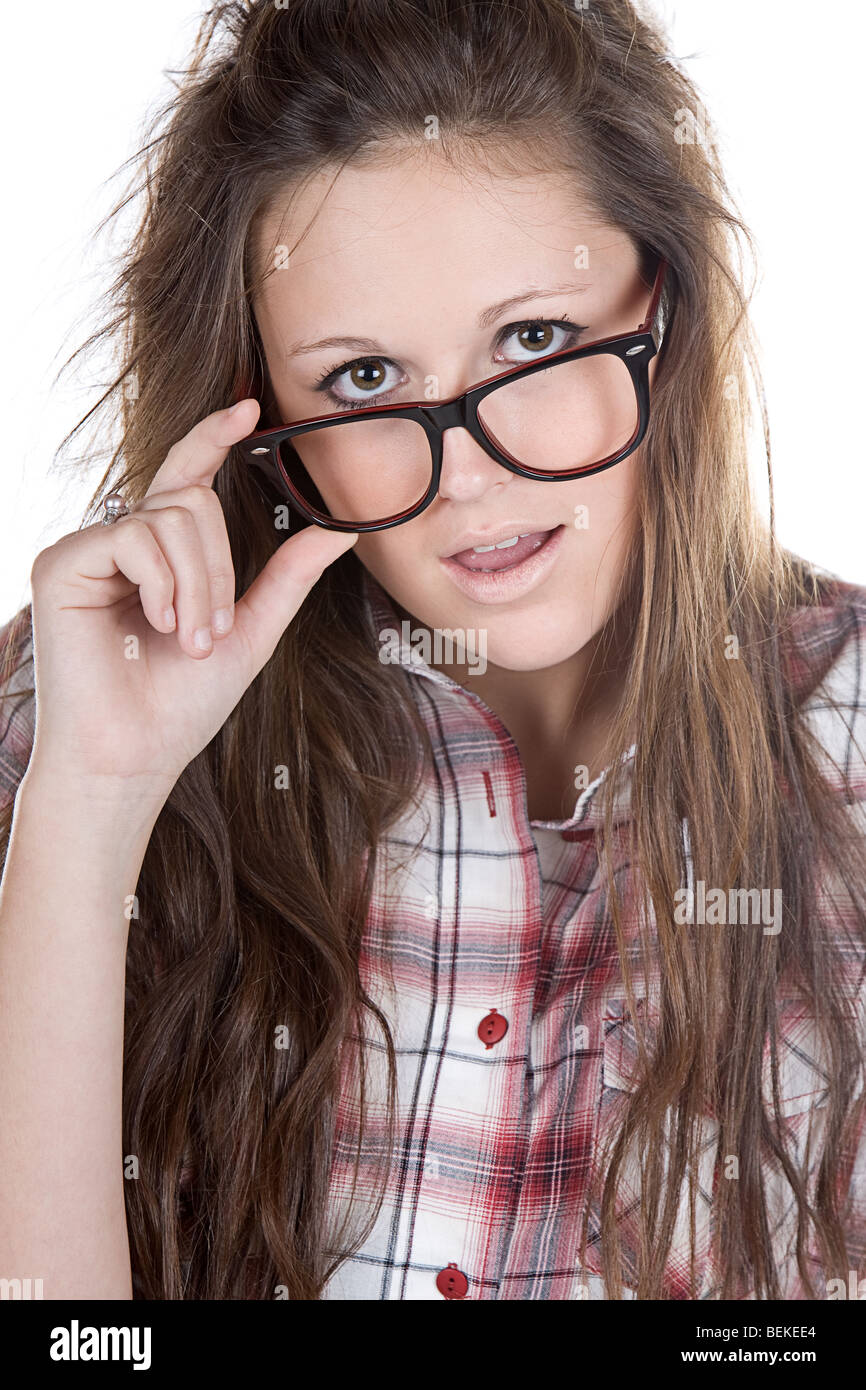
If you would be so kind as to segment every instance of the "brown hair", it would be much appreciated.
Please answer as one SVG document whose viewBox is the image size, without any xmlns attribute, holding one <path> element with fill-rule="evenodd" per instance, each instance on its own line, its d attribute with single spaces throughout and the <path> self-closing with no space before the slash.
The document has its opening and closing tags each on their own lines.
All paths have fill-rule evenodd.
<svg viewBox="0 0 866 1390">
<path fill-rule="evenodd" d="M 522 140 L 563 153 L 599 208 L 650 258 L 667 257 L 666 326 L 641 474 L 640 534 L 620 587 L 633 653 L 608 756 L 614 765 L 636 729 L 631 860 L 641 866 L 642 918 L 653 908 L 662 970 L 661 1021 L 653 1054 L 599 1171 L 605 1287 L 619 1298 L 622 1272 L 616 1196 L 630 1145 L 643 1154 L 638 1298 L 659 1297 L 682 1181 L 695 1182 L 698 1126 L 708 1107 L 719 1121 L 719 1155 L 739 1155 L 740 1182 L 719 1184 L 715 1225 L 724 1296 L 779 1297 L 759 1159 L 768 1147 L 782 1163 L 798 1205 L 800 1269 L 809 1286 L 804 1237 L 814 1228 L 828 1272 L 849 1270 L 836 1175 L 863 1056 L 847 1014 L 838 956 L 817 929 L 817 865 L 838 869 L 863 926 L 864 853 L 820 773 L 788 681 L 780 637 L 792 609 L 820 601 L 819 578 L 776 544 L 752 500 L 747 468 L 748 366 L 760 382 L 734 250 L 752 238 L 733 209 L 711 136 L 681 144 L 674 134 L 700 106 L 696 91 L 668 54 L 658 25 L 626 0 L 595 0 L 585 9 L 557 0 L 290 0 L 216 5 L 206 15 L 189 69 L 141 154 L 139 180 L 115 211 L 141 194 L 142 218 L 111 290 L 112 315 L 79 352 L 105 338 L 120 345 L 117 377 L 63 446 L 90 420 L 120 420 L 120 434 L 90 508 L 111 484 L 140 498 L 173 442 L 264 366 L 250 302 L 257 278 L 252 232 L 274 195 L 315 171 L 423 141 L 426 117 L 436 113 L 443 153 L 495 147 L 501 159 Z M 136 1296 L 152 1299 L 270 1297 L 283 1284 L 291 1299 L 316 1299 L 339 1261 L 363 1242 L 377 1213 L 351 1239 L 324 1240 L 335 1092 L 342 1048 L 370 1015 L 385 1037 L 394 1106 L 394 1049 L 387 1021 L 362 989 L 357 962 L 380 837 L 413 796 L 426 743 L 404 675 L 380 663 L 359 595 L 358 560 L 350 551 L 324 573 L 267 663 L 210 745 L 185 769 L 156 824 L 139 880 L 140 920 L 130 930 L 124 1073 L 124 1152 L 139 1155 L 141 1178 L 125 1187 Z M 765 1038 L 776 1056 L 778 984 L 795 984 L 824 1030 L 828 1049 L 829 1121 L 814 1202 L 776 1116 L 764 1114 L 760 1077 Z M 779 936 L 674 926 L 671 909 L 685 873 L 680 820 L 687 813 L 694 877 L 712 884 L 781 886 L 786 920 Z M 242 594 L 280 540 L 241 462 L 233 454 L 216 478 Z M 630 979 L 610 819 L 601 847 L 625 979 Z M 288 765 L 288 789 L 273 795 L 273 767 Z M 620 784 L 616 768 L 603 786 L 609 813 Z M 273 1029 L 287 1023 L 290 1049 L 273 1047 Z M 725 658 L 725 635 L 738 635 L 740 660 Z M 668 1108 L 674 1107 L 676 1144 L 664 1140 Z M 677 719 L 670 719 L 665 691 L 677 689 Z"/>
</svg>

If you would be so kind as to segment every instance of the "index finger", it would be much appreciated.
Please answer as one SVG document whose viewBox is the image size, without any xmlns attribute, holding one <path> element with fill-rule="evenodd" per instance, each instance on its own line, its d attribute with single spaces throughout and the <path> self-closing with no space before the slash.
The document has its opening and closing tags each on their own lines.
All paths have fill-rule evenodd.
<svg viewBox="0 0 866 1390">
<path fill-rule="evenodd" d="M 233 406 L 213 413 L 203 418 L 181 439 L 172 446 L 146 492 L 146 497 L 192 485 L 211 485 L 230 448 L 253 430 L 260 412 L 260 403 L 253 398 L 245 398 Z"/>
</svg>

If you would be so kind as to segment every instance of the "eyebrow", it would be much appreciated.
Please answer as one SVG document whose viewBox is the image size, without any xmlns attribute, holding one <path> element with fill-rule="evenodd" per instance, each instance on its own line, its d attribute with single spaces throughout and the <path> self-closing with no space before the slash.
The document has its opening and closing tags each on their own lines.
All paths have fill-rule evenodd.
<svg viewBox="0 0 866 1390">
<path fill-rule="evenodd" d="M 572 294 L 585 292 L 591 286 L 584 284 L 564 284 L 546 289 L 531 287 L 518 294 L 492 304 L 480 313 L 477 320 L 477 328 L 482 329 L 490 326 L 504 313 L 513 307 L 528 300 L 553 298 L 564 293 Z M 293 344 L 286 350 L 285 357 L 290 358 L 329 348 L 345 348 L 372 353 L 381 351 L 381 345 L 375 340 L 367 337 L 351 336 L 331 336 L 314 341 Z"/>
</svg>

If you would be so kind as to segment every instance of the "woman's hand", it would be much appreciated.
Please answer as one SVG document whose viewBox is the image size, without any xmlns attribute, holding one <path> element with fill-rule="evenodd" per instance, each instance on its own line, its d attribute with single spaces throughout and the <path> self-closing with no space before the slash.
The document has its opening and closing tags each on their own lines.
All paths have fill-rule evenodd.
<svg viewBox="0 0 866 1390">
<path fill-rule="evenodd" d="M 322 571 L 355 543 L 358 533 L 333 533 L 312 525 L 281 544 L 239 602 L 234 604 L 235 577 L 223 512 L 212 483 L 230 448 L 256 426 L 258 402 L 250 399 L 206 417 L 170 450 L 143 500 L 113 525 L 96 524 L 63 537 L 36 557 L 31 574 L 37 724 L 30 767 L 92 787 L 147 791 L 163 802 L 182 771 L 213 737 L 274 650 L 280 638 Z M 219 614 L 227 614 L 227 630 L 219 628 Z"/>
</svg>

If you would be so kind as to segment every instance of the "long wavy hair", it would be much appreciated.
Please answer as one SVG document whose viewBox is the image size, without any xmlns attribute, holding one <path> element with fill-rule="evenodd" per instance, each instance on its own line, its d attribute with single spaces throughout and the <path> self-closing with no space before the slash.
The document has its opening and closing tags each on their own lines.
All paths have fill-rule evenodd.
<svg viewBox="0 0 866 1390">
<path fill-rule="evenodd" d="M 65 450 L 88 424 L 109 461 L 81 524 L 90 524 L 109 484 L 139 500 L 173 443 L 205 415 L 236 398 L 239 382 L 260 381 L 264 423 L 278 423 L 251 304 L 262 274 L 254 238 L 273 197 L 312 173 L 423 143 L 426 118 L 435 112 L 444 156 L 495 148 L 501 162 L 531 146 L 565 159 L 604 216 L 632 238 L 646 265 L 661 254 L 670 262 L 651 426 L 642 449 L 638 537 L 621 580 L 617 613 L 630 637 L 630 662 L 608 754 L 601 864 L 630 999 L 633 981 L 624 904 L 619 900 L 612 807 L 620 788 L 619 756 L 635 738 L 629 856 L 639 868 L 641 933 L 647 951 L 652 930 L 661 966 L 660 1023 L 622 1120 L 596 1170 L 607 1297 L 623 1296 L 618 1196 L 630 1148 L 642 1153 L 639 1260 L 630 1277 L 638 1298 L 660 1298 L 682 1183 L 694 1190 L 701 1117 L 717 1117 L 720 1155 L 738 1154 L 741 1178 L 714 1193 L 721 1297 L 779 1297 L 760 1161 L 769 1149 L 783 1167 L 797 1202 L 799 1266 L 813 1297 L 805 1241 L 816 1238 L 827 1270 L 849 1270 L 838 1169 L 853 1132 L 863 1057 L 848 1011 L 838 952 L 818 929 L 818 865 L 837 871 L 860 929 L 865 925 L 863 850 L 821 771 L 788 677 L 781 637 L 792 610 L 821 602 L 821 577 L 777 544 L 754 499 L 748 471 L 750 390 L 761 381 L 743 287 L 742 251 L 753 239 L 734 208 L 697 92 L 670 54 L 658 23 L 627 0 L 496 0 L 288 0 L 284 3 L 218 3 L 205 14 L 190 64 L 149 130 L 126 191 L 100 230 L 138 199 L 139 225 L 119 259 L 101 326 L 74 355 L 108 343 L 116 354 L 110 384 L 60 446 Z M 388 1021 L 360 984 L 359 954 L 381 839 L 414 797 L 429 748 L 404 672 L 382 664 L 360 595 L 360 562 L 351 551 L 328 568 L 220 732 L 180 776 L 154 828 L 138 882 L 139 915 L 129 934 L 123 1098 L 123 1151 L 139 1156 L 140 1178 L 125 1185 L 135 1296 L 147 1299 L 318 1298 L 336 1267 L 370 1234 L 379 1206 L 360 1230 L 326 1238 L 328 1181 L 341 1057 L 371 1022 L 386 1040 L 390 1144 L 394 1147 L 395 1057 Z M 766 1039 L 777 1073 L 778 987 L 785 979 L 805 998 L 827 1041 L 828 1119 L 815 1194 L 788 1148 L 779 1116 L 765 1113 L 760 1071 Z M 685 876 L 681 818 L 687 815 L 694 877 L 715 885 L 775 885 L 783 890 L 785 928 L 777 935 L 674 925 L 672 904 Z M 216 477 L 241 595 L 282 540 L 235 450 Z M 29 630 L 30 606 L 16 614 L 6 676 Z M 364 1141 L 365 1064 L 360 1062 L 358 1154 Z M 757 388 L 772 498 L 767 414 Z M 288 766 L 287 788 L 274 795 L 274 766 Z M 727 659 L 726 635 L 737 634 L 741 659 Z M 285 1024 L 290 1047 L 273 1047 L 276 1025 Z"/>
</svg>

